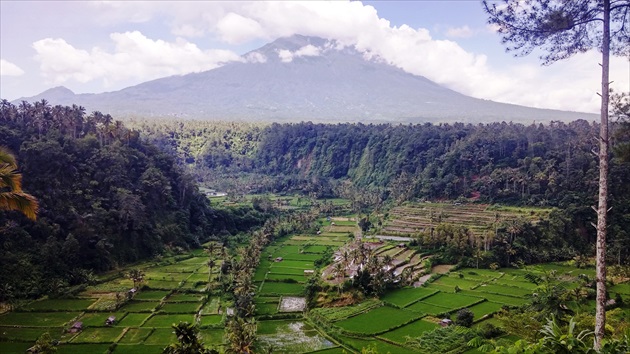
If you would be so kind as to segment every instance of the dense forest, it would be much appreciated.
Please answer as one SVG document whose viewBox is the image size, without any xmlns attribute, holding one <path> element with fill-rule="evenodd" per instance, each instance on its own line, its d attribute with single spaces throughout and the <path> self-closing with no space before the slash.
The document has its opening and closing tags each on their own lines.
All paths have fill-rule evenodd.
<svg viewBox="0 0 630 354">
<path fill-rule="evenodd" d="M 96 112 L 87 115 L 82 107 L 52 107 L 45 101 L 30 104 L 25 102 L 17 107 L 3 100 L 0 109 L 0 142 L 17 156 L 24 189 L 39 200 L 39 214 L 35 223 L 16 212 L 0 212 L 0 297 L 0 301 L 60 292 L 74 285 L 91 282 L 94 273 L 115 268 L 120 265 L 195 247 L 211 238 L 226 242 L 228 237 L 261 225 L 270 215 L 246 207 L 219 209 L 211 207 L 206 197 L 198 191 L 197 183 L 180 168 L 171 155 L 142 140 L 138 131 L 128 129 L 110 116 Z"/>
<path fill-rule="evenodd" d="M 249 207 L 213 208 L 197 186 L 227 191 L 231 195 L 254 192 L 300 192 L 312 198 L 340 196 L 351 199 L 356 210 L 413 200 L 446 200 L 554 207 L 558 208 L 540 225 L 524 224 L 515 243 L 516 257 L 531 262 L 593 254 L 595 214 L 590 207 L 596 203 L 598 167 L 594 153 L 598 125 L 584 121 L 526 125 L 507 123 L 479 124 L 368 125 L 360 124 L 260 124 L 190 121 L 164 121 L 130 120 L 124 124 L 101 112 L 85 113 L 82 107 L 49 106 L 46 101 L 13 105 L 3 100 L 0 112 L 0 141 L 17 155 L 25 190 L 40 200 L 40 216 L 35 223 L 16 213 L 0 213 L 2 237 L 0 283 L 4 284 L 3 297 L 35 296 L 90 281 L 91 274 L 172 251 L 194 247 L 211 238 L 227 241 L 227 237 L 263 224 L 270 214 Z M 613 158 L 611 166 L 610 261 L 624 264 L 630 257 L 630 177 L 627 159 Z M 617 134 L 613 146 L 627 145 L 627 135 Z"/>
<path fill-rule="evenodd" d="M 171 151 L 183 165 L 187 166 L 199 182 L 212 188 L 229 190 L 230 194 L 245 190 L 252 192 L 286 192 L 294 190 L 320 197 L 343 196 L 373 207 L 387 202 L 398 203 L 408 200 L 457 200 L 532 206 L 557 207 L 545 224 L 524 231 L 521 245 L 532 253 L 548 254 L 551 249 L 556 256 L 540 258 L 530 254 L 526 259 L 533 261 L 546 261 L 563 255 L 566 259 L 578 254 L 592 254 L 596 231 L 591 225 L 597 218 L 591 207 L 596 205 L 598 166 L 596 153 L 599 125 L 581 120 L 568 123 L 535 124 L 527 125 L 507 123 L 478 124 L 369 125 L 359 124 L 317 124 L 309 123 L 264 125 L 191 121 L 136 121 L 129 122 L 141 131 L 143 135 L 166 151 Z M 614 137 L 613 146 L 618 152 L 611 161 L 611 206 L 609 229 L 610 258 L 617 263 L 627 262 L 630 256 L 630 180 L 628 159 L 621 159 L 621 149 L 629 140 L 618 124 L 613 124 Z"/>
</svg>

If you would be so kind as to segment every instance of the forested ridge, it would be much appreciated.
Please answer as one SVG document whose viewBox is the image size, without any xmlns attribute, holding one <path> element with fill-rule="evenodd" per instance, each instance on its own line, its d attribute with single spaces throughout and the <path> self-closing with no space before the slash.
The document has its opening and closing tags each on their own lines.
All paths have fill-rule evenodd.
<svg viewBox="0 0 630 354">
<path fill-rule="evenodd" d="M 299 192 L 315 198 L 337 196 L 349 198 L 359 208 L 413 200 L 443 200 L 557 207 L 546 222 L 521 230 L 522 260 L 541 261 L 591 254 L 595 231 L 592 227 L 597 186 L 597 160 L 593 152 L 598 125 L 584 121 L 525 125 L 513 123 L 392 125 L 336 124 L 262 124 L 166 120 L 162 121 L 136 120 L 122 123 L 96 111 L 88 114 L 80 107 L 49 106 L 45 101 L 15 106 L 3 100 L 1 110 L 0 141 L 16 154 L 24 179 L 24 189 L 39 199 L 41 208 L 38 221 L 34 223 L 15 213 L 0 213 L 3 237 L 1 279 L 16 296 L 43 294 L 89 280 L 91 272 L 107 270 L 123 264 L 153 257 L 167 250 L 193 247 L 210 238 L 221 239 L 261 224 L 267 216 L 256 209 L 241 207 L 222 209 L 210 207 L 207 198 L 198 192 L 198 184 L 233 194 L 255 192 Z M 616 262 L 626 262 L 630 253 L 630 179 L 628 163 L 613 157 L 611 165 L 610 259 Z M 550 245 L 555 249 L 541 252 Z"/>
<path fill-rule="evenodd" d="M 210 206 L 206 197 L 199 192 L 197 185 L 178 165 L 173 156 L 142 140 L 138 131 L 126 128 L 121 122 L 99 112 L 86 114 L 82 107 L 49 106 L 45 100 L 31 104 L 25 102 L 18 107 L 3 100 L 0 109 L 0 141 L 15 154 L 23 177 L 23 188 L 39 200 L 39 215 L 35 223 L 16 212 L 0 212 L 0 279 L 2 300 L 56 293 L 70 286 L 92 281 L 94 273 L 116 268 L 121 265 L 157 256 L 167 251 L 194 248 L 211 238 L 225 241 L 227 237 L 262 224 L 268 215 L 247 207 L 217 209 Z"/>
<path fill-rule="evenodd" d="M 273 191 L 279 192 L 295 190 L 318 196 L 343 196 L 371 206 L 387 202 L 399 203 L 408 200 L 461 200 L 514 205 L 557 207 L 550 220 L 526 232 L 522 244 L 530 255 L 549 253 L 551 244 L 553 257 L 526 257 L 538 261 L 571 257 L 576 254 L 592 255 L 595 230 L 591 225 L 597 218 L 591 206 L 596 205 L 598 168 L 596 155 L 598 124 L 580 120 L 568 123 L 559 122 L 526 125 L 509 123 L 478 124 L 369 125 L 359 124 L 314 124 L 310 123 L 258 125 L 193 121 L 133 122 L 153 142 L 177 155 L 191 170 L 200 182 L 234 192 L 246 190 L 253 192 Z M 614 156 L 611 160 L 609 240 L 611 261 L 627 260 L 630 252 L 630 180 L 628 161 Z M 613 148 L 627 145 L 627 135 L 620 134 L 620 123 L 613 126 Z"/>
</svg>

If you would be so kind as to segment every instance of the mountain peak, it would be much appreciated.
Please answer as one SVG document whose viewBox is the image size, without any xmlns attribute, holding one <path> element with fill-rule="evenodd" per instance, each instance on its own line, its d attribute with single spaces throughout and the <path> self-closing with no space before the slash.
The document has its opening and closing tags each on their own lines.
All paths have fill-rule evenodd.
<svg viewBox="0 0 630 354">
<path fill-rule="evenodd" d="M 278 39 L 244 55 L 245 62 L 231 62 L 212 70 L 154 80 L 118 91 L 89 95 L 82 94 L 76 95 L 64 87 L 56 87 L 33 98 L 46 98 L 52 103 L 79 104 L 90 110 L 98 110 L 117 115 L 169 116 L 229 120 L 299 121 L 303 120 L 324 121 L 432 122 L 457 121 L 469 122 L 512 121 L 524 122 L 578 119 L 592 119 L 594 115 L 537 109 L 472 98 L 446 88 L 423 77 L 410 74 L 381 60 L 366 60 L 364 55 L 351 46 L 341 47 L 335 40 L 297 35 Z"/>
</svg>

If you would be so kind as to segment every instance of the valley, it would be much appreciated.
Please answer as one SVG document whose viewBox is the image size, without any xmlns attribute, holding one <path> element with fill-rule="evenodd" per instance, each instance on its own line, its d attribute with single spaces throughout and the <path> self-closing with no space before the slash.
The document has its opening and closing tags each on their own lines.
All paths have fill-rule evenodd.
<svg viewBox="0 0 630 354">
<path fill-rule="evenodd" d="M 555 287 L 566 289 L 566 296 L 562 302 L 573 314 L 588 314 L 594 309 L 594 301 L 581 293 L 589 290 L 588 282 L 594 275 L 594 267 L 573 262 L 559 262 L 509 267 L 475 268 L 473 258 L 468 264 L 436 265 L 437 254 L 422 246 L 422 236 L 442 225 L 467 228 L 476 224 L 480 230 L 488 230 L 500 222 L 523 218 L 536 223 L 548 217 L 550 210 L 542 208 L 515 208 L 463 203 L 412 203 L 370 216 L 380 223 L 363 232 L 348 200 L 337 199 L 331 215 L 322 215 L 311 205 L 296 206 L 285 212 L 304 212 L 318 216 L 307 229 L 277 237 L 262 250 L 260 260 L 252 273 L 252 282 L 256 339 L 254 352 L 295 353 L 359 353 L 367 347 L 382 353 L 425 353 L 430 340 L 416 341 L 418 337 L 430 337 L 433 332 L 446 330 L 444 319 L 458 320 L 457 315 L 462 308 L 471 313 L 470 324 L 461 335 L 467 339 L 493 330 L 495 341 L 506 344 L 523 338 L 509 332 L 509 312 L 530 308 L 536 303 L 538 294 Z M 226 280 L 235 276 L 222 266 L 225 260 L 232 264 L 239 253 L 212 240 L 194 251 L 156 259 L 99 275 L 96 283 L 75 290 L 74 295 L 24 302 L 11 311 L 0 316 L 0 345 L 5 353 L 23 353 L 46 331 L 58 345 L 58 353 L 161 353 L 164 347 L 177 341 L 170 326 L 184 320 L 199 326 L 199 337 L 207 347 L 224 352 L 230 337 L 226 324 L 235 313 L 234 297 L 225 292 Z M 358 272 L 370 266 L 371 260 L 380 260 L 378 267 L 391 277 L 378 293 L 367 294 L 360 288 Z M 630 281 L 621 279 L 609 290 L 624 302 L 609 314 L 613 321 L 623 321 L 630 313 Z M 451 353 L 478 353 L 466 341 L 453 341 L 445 348 Z M 258 199 L 297 201 L 296 196 L 253 195 L 244 197 L 244 205 Z M 392 234 L 407 236 L 411 241 L 383 240 L 373 235 Z M 406 224 L 406 232 L 401 230 L 400 220 L 419 220 L 419 224 Z M 469 235 L 473 241 L 484 236 L 471 227 Z M 422 219 L 434 214 L 442 216 L 440 220 Z"/>
</svg>

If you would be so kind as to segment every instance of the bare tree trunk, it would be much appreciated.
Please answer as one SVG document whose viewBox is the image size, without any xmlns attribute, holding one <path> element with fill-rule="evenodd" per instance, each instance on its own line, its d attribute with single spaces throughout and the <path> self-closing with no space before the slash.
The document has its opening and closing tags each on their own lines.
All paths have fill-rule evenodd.
<svg viewBox="0 0 630 354">
<path fill-rule="evenodd" d="M 606 300 L 606 263 L 605 265 L 606 251 L 607 211 L 608 211 L 607 201 L 608 189 L 608 121 L 609 87 L 609 61 L 610 39 L 610 0 L 604 0 L 603 17 L 604 15 L 602 46 L 602 76 L 600 138 L 599 161 L 599 190 L 597 214 L 596 268 L 596 283 L 597 287 L 594 349 L 599 351 L 604 337 L 606 318 L 605 308 Z"/>
</svg>

